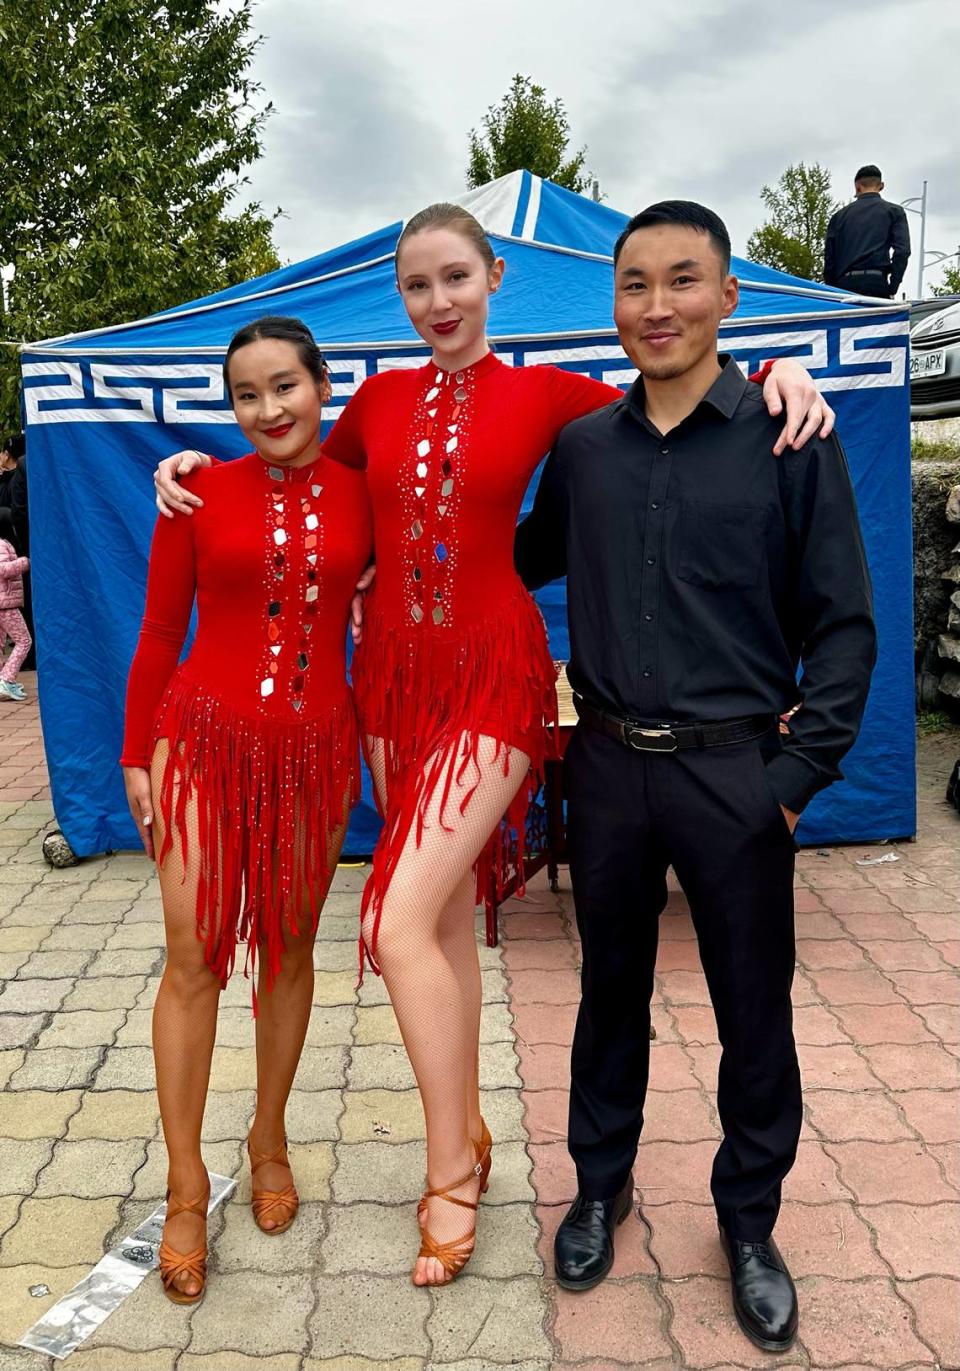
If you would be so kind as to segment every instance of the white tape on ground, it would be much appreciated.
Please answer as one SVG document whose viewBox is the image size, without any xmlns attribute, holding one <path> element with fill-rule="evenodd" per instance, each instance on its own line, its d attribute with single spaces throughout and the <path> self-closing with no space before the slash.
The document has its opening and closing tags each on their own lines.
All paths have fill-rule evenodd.
<svg viewBox="0 0 960 1371">
<path fill-rule="evenodd" d="M 109 1251 L 84 1278 L 23 1335 L 18 1345 L 59 1359 L 66 1358 L 101 1325 L 159 1264 L 158 1254 L 166 1210 L 164 1203 L 130 1235 Z M 236 1180 L 210 1173 L 211 1192 L 208 1208 L 208 1217 L 231 1194 L 236 1185 Z"/>
</svg>

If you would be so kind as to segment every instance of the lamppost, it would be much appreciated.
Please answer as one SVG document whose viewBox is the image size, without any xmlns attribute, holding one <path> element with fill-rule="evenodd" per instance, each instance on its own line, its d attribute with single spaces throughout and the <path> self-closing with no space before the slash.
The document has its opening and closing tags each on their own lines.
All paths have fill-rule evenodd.
<svg viewBox="0 0 960 1371">
<path fill-rule="evenodd" d="M 920 215 L 920 241 L 918 258 L 917 299 L 923 299 L 923 280 L 925 249 L 925 234 L 927 203 L 927 179 L 922 182 L 922 195 L 918 197 L 910 197 L 900 203 L 908 212 Z M 913 208 L 919 200 L 920 209 Z"/>
<path fill-rule="evenodd" d="M 4 315 L 8 312 L 9 304 L 9 286 L 12 282 L 15 276 L 15 268 L 14 264 L 11 263 L 0 266 L 0 282 L 2 282 L 2 303 Z"/>
<path fill-rule="evenodd" d="M 954 253 L 947 253 L 934 250 L 929 250 L 925 252 L 924 257 L 931 259 L 928 261 L 924 260 L 921 264 L 921 280 L 923 272 L 930 267 L 954 258 L 960 258 L 960 247 Z"/>
</svg>

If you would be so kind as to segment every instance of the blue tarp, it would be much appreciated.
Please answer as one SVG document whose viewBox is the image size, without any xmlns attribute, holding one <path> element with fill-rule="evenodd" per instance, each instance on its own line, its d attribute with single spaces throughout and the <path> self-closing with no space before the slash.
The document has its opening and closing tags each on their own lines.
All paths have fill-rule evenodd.
<svg viewBox="0 0 960 1371">
<path fill-rule="evenodd" d="M 136 845 L 118 769 L 125 681 L 142 614 L 147 555 L 154 518 L 152 472 L 159 458 L 180 447 L 196 447 L 229 457 L 245 450 L 219 380 L 223 351 L 236 328 L 266 312 L 294 314 L 307 321 L 330 360 L 335 395 L 324 421 L 328 426 L 364 377 L 388 366 L 417 364 L 425 351 L 411 329 L 396 293 L 392 256 L 401 221 L 383 230 L 270 275 L 142 321 L 26 347 L 23 358 L 42 721 L 57 818 L 77 854 Z M 801 842 L 861 841 L 911 835 L 915 825 L 907 308 L 863 301 L 735 258 L 733 269 L 741 280 L 741 307 L 724 328 L 724 345 L 749 370 L 770 356 L 795 355 L 808 366 L 835 408 L 855 480 L 876 596 L 880 654 L 862 735 L 844 766 L 847 778 L 817 799 L 802 819 Z M 627 216 L 522 172 L 463 197 L 489 230 L 508 272 L 491 312 L 491 336 L 501 357 L 517 366 L 549 362 L 626 386 L 634 374 L 612 331 L 610 250 Z M 540 594 L 555 658 L 568 655 L 562 585 Z M 350 827 L 347 851 L 368 853 L 378 826 L 368 789 Z"/>
</svg>

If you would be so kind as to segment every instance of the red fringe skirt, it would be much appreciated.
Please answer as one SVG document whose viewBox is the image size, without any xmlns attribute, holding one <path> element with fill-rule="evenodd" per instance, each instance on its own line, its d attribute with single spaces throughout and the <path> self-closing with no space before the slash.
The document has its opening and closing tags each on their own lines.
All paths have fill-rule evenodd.
<svg viewBox="0 0 960 1371">
<path fill-rule="evenodd" d="M 541 783 L 550 736 L 546 728 L 557 720 L 556 668 L 550 656 L 543 619 L 533 599 L 522 589 L 512 602 L 498 608 L 495 614 L 456 632 L 412 634 L 382 619 L 374 595 L 367 601 L 363 643 L 355 655 L 352 672 L 357 709 L 364 737 L 385 739 L 387 808 L 362 902 L 361 918 L 372 908 L 373 920 L 369 943 L 360 937 L 360 978 L 366 960 L 378 975 L 376 945 L 383 900 L 411 830 L 420 846 L 428 804 L 440 787 L 439 822 L 449 831 L 466 810 L 477 784 L 470 786 L 471 773 L 479 779 L 479 739 L 493 737 L 505 776 L 509 775 L 512 750 L 530 756 L 530 773 L 475 864 L 477 903 L 488 903 L 494 884 L 499 896 L 508 879 L 516 878 L 518 893 L 523 894 L 526 816 L 531 798 Z M 450 805 L 454 784 L 462 798 Z"/>
<path fill-rule="evenodd" d="M 153 742 L 167 738 L 170 749 L 162 777 L 159 802 L 164 824 L 163 844 L 156 860 L 162 865 L 177 834 L 186 870 L 194 839 L 200 852 L 196 934 L 205 942 L 205 960 L 224 986 L 233 970 L 238 942 L 247 942 L 244 974 L 253 979 L 253 1007 L 256 1014 L 256 960 L 259 947 L 265 952 L 268 989 L 272 986 L 280 967 L 285 929 L 294 936 L 305 931 L 303 916 L 309 914 L 311 932 L 316 930 L 320 906 L 331 878 L 330 841 L 359 797 L 359 747 L 355 708 L 346 686 L 343 699 L 318 716 L 289 723 L 243 714 L 193 685 L 181 672 L 174 676 L 158 711 Z"/>
</svg>

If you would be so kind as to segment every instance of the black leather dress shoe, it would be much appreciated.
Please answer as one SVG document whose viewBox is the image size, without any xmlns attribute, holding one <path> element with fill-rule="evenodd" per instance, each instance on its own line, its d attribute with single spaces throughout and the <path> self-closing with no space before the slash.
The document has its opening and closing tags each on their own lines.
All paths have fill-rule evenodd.
<svg viewBox="0 0 960 1371">
<path fill-rule="evenodd" d="M 772 1238 L 764 1242 L 746 1242 L 731 1238 L 721 1226 L 720 1239 L 731 1269 L 733 1301 L 736 1316 L 742 1330 L 755 1345 L 767 1351 L 783 1351 L 790 1347 L 796 1335 L 798 1323 L 798 1311 L 796 1291 L 788 1269 Z"/>
<path fill-rule="evenodd" d="M 632 1210 L 634 1182 L 632 1171 L 621 1191 L 614 1199 L 598 1201 L 587 1200 L 579 1193 L 557 1231 L 554 1248 L 556 1278 L 559 1285 L 568 1290 L 583 1291 L 598 1285 L 610 1271 L 614 1258 L 613 1231 Z"/>
</svg>

